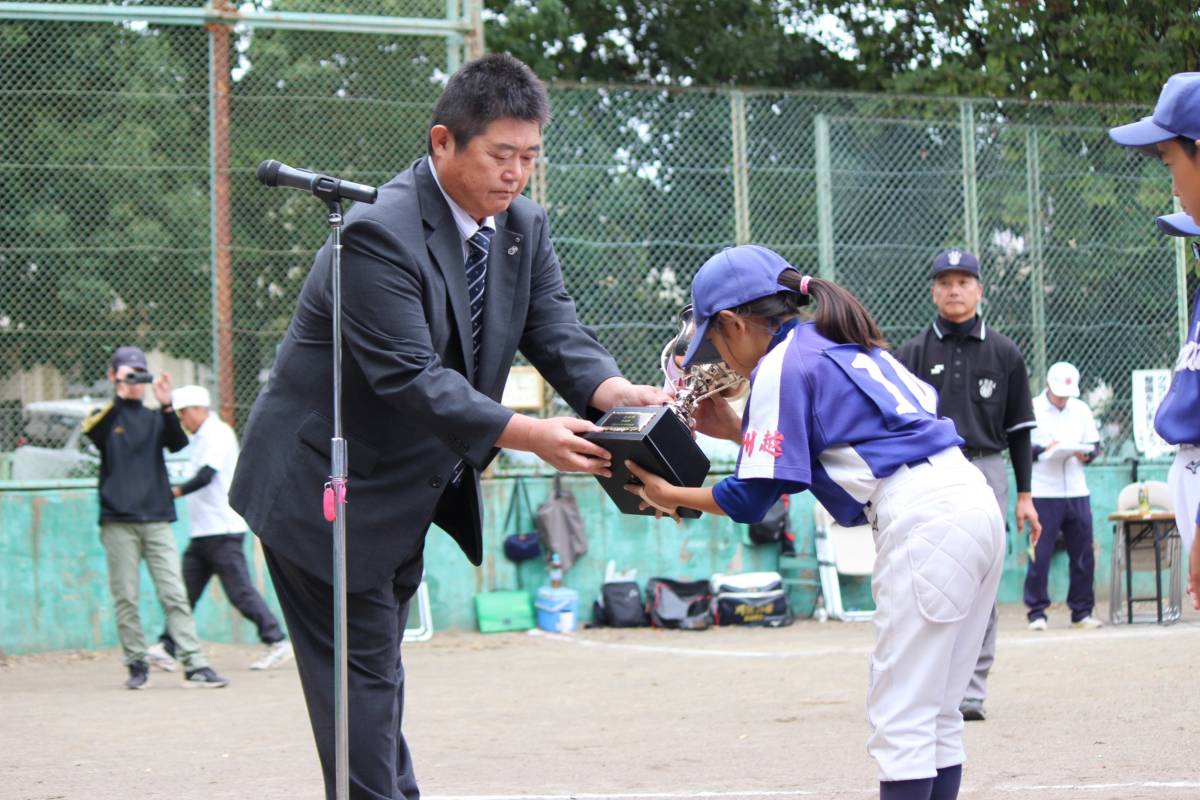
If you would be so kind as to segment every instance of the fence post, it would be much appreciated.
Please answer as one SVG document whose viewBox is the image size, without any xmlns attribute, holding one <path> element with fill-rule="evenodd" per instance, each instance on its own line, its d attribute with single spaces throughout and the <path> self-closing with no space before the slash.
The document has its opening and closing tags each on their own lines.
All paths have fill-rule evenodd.
<svg viewBox="0 0 1200 800">
<path fill-rule="evenodd" d="M 960 116 L 962 151 L 964 220 L 966 247 L 979 258 L 980 252 L 975 150 L 976 146 L 973 106 L 969 101 L 962 101 L 960 105 Z"/>
<path fill-rule="evenodd" d="M 1027 129 L 1026 142 L 1027 202 L 1029 214 L 1029 249 L 1032 267 L 1030 291 L 1031 297 L 1031 335 L 1034 348 L 1031 376 L 1031 388 L 1040 393 L 1046 372 L 1046 350 L 1045 287 L 1042 235 L 1043 224 L 1040 197 L 1040 156 L 1037 129 L 1031 126 Z"/>
<path fill-rule="evenodd" d="M 474 59 L 483 56 L 486 52 L 486 46 L 484 36 L 484 30 L 482 18 L 482 0 L 466 0 L 466 14 L 471 26 L 471 31 L 468 35 L 466 45 L 468 59 Z"/>
<path fill-rule="evenodd" d="M 730 92 L 732 155 L 732 168 L 734 203 L 735 244 L 746 244 L 750 242 L 750 224 L 748 178 L 748 160 L 746 136 L 745 99 L 743 92 L 735 89 Z"/>
<path fill-rule="evenodd" d="M 465 43 L 464 37 L 459 34 L 452 34 L 447 36 L 446 43 L 446 52 L 447 74 L 453 74 L 461 65 L 463 48 Z M 462 19 L 462 11 L 461 0 L 446 0 L 446 18 L 448 22 L 454 22 Z"/>
<path fill-rule="evenodd" d="M 211 22 L 206 27 L 209 43 L 210 215 L 213 357 L 213 367 L 217 377 L 218 406 L 220 417 L 231 426 L 236 426 L 234 366 L 232 338 L 231 237 L 229 171 L 229 123 L 230 117 L 229 94 L 230 90 L 229 49 L 230 26 Z M 220 11 L 231 11 L 226 0 L 214 0 L 213 9 Z"/>
<path fill-rule="evenodd" d="M 818 113 L 814 117 L 815 163 L 818 222 L 818 270 L 819 276 L 828 280 L 836 280 L 836 270 L 834 258 L 834 242 L 832 196 L 831 155 L 829 123 L 826 115 Z"/>
<path fill-rule="evenodd" d="M 1189 321 L 1187 300 L 1187 247 L 1184 237 L 1172 237 L 1175 252 L 1177 289 L 1176 294 L 1176 312 L 1179 344 L 1180 348 L 1187 341 Z M 1183 210 L 1178 197 L 1173 197 L 1174 212 L 1179 212 Z"/>
</svg>

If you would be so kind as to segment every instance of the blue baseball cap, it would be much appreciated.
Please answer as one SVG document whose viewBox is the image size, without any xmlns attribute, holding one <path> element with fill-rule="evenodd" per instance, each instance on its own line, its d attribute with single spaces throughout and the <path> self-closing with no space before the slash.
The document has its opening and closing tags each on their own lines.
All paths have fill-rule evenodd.
<svg viewBox="0 0 1200 800">
<path fill-rule="evenodd" d="M 1200 236 L 1200 227 L 1187 212 L 1180 212 L 1157 217 L 1155 221 L 1158 228 L 1161 232 L 1167 235 L 1181 237 L 1195 237 Z"/>
<path fill-rule="evenodd" d="M 951 248 L 942 251 L 934 256 L 931 266 L 931 273 L 934 278 L 943 272 L 952 271 L 964 272 L 980 278 L 980 268 L 978 259 L 973 253 L 961 248 Z"/>
<path fill-rule="evenodd" d="M 1156 103 L 1153 114 L 1136 122 L 1110 129 L 1109 136 L 1120 145 L 1152 151 L 1154 145 L 1181 136 L 1193 140 L 1200 140 L 1200 72 L 1186 72 L 1172 75 L 1164 85 Z"/>
<path fill-rule="evenodd" d="M 684 356 L 683 366 L 689 367 L 696 363 L 709 363 L 720 360 L 720 356 L 706 337 L 710 322 L 720 311 L 737 307 L 758 299 L 793 290 L 779 282 L 780 275 L 787 270 L 798 271 L 776 252 L 758 245 L 742 245 L 723 250 L 710 258 L 703 264 L 692 281 L 692 298 L 695 333 Z"/>
</svg>

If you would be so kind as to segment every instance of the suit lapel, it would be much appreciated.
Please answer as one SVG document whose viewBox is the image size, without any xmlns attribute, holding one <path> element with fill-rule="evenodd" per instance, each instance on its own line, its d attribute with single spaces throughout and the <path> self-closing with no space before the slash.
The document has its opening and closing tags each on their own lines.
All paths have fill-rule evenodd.
<svg viewBox="0 0 1200 800">
<path fill-rule="evenodd" d="M 447 286 L 451 311 L 457 331 L 467 380 L 475 382 L 475 370 L 469 306 L 462 243 L 452 214 L 426 163 L 423 159 L 416 168 L 422 217 L 425 225 L 427 247 L 433 262 L 441 272 Z"/>
<path fill-rule="evenodd" d="M 490 386 L 496 375 L 504 351 L 513 332 L 510 328 L 515 285 L 521 262 L 522 237 L 504 227 L 508 215 L 504 213 L 496 217 L 497 231 L 490 246 L 484 299 L 483 338 L 481 342 L 479 376 L 475 384 L 479 389 Z"/>
</svg>

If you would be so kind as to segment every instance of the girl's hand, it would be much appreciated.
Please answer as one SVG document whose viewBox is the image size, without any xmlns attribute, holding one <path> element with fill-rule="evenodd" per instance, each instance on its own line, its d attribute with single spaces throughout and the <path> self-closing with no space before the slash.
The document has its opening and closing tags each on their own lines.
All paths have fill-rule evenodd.
<svg viewBox="0 0 1200 800">
<path fill-rule="evenodd" d="M 668 494 L 673 486 L 664 479 L 644 469 L 635 463 L 627 460 L 624 466 L 642 483 L 626 483 L 625 490 L 641 499 L 639 510 L 656 509 L 656 518 L 660 519 L 665 515 L 670 517 L 677 522 L 681 521 L 676 504 L 671 503 Z"/>
<path fill-rule="evenodd" d="M 701 401 L 694 411 L 695 431 L 715 438 L 728 440 L 740 443 L 742 438 L 741 429 L 741 418 L 725 398 L 719 395 L 714 395 Z"/>
</svg>

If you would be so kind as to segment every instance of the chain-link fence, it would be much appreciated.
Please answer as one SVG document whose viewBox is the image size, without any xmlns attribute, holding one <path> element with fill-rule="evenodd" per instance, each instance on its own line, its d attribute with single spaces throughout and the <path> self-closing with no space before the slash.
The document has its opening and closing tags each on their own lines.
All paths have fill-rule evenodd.
<svg viewBox="0 0 1200 800">
<path fill-rule="evenodd" d="M 1014 338 L 1026 354 L 1035 387 L 1047 363 L 1065 358 L 1079 366 L 1115 445 L 1131 435 L 1130 370 L 1170 365 L 1182 332 L 1183 253 L 1153 230 L 1151 217 L 1170 208 L 1169 176 L 1161 166 L 1108 143 L 1106 128 L 1146 113 L 1144 109 L 912 97 L 564 86 L 552 88 L 553 120 L 531 192 L 549 209 L 553 238 L 579 309 L 633 380 L 657 382 L 657 358 L 697 267 L 719 248 L 748 240 L 774 247 L 803 269 L 834 278 L 862 297 L 896 345 L 931 322 L 928 261 L 943 246 L 976 248 L 984 263 L 985 313 L 992 327 Z M 0 450 L 11 450 L 23 435 L 22 412 L 33 401 L 109 394 L 103 376 L 114 345 L 138 343 L 177 379 L 208 384 L 240 424 L 265 379 L 315 249 L 326 235 L 323 206 L 300 193 L 266 190 L 253 179 L 254 166 L 267 157 L 369 183 L 381 183 L 423 153 L 429 112 L 445 77 L 460 57 L 461 34 L 352 32 L 353 24 L 309 30 L 239 24 L 231 28 L 227 67 L 211 30 L 120 7 L 123 21 L 18 19 L 0 2 L 0 177 Z M 448 12 L 445 0 L 373 0 L 363 13 L 437 17 Z M 273 4 L 274 11 L 321 12 L 316 1 Z"/>
</svg>

